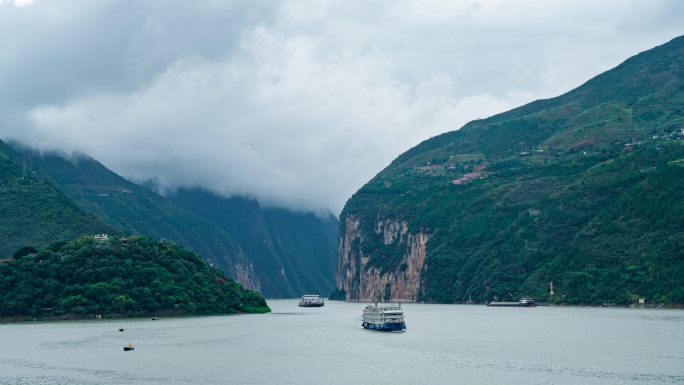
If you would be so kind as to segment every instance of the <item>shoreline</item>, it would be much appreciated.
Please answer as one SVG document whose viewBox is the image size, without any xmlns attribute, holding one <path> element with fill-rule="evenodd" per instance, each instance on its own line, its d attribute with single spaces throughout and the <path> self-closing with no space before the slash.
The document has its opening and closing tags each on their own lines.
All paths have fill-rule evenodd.
<svg viewBox="0 0 684 385">
<path fill-rule="evenodd" d="M 641 309 L 684 309 L 684 304 L 664 304 L 660 305 L 656 304 L 634 304 L 624 305 L 611 303 L 595 304 L 575 304 L 559 303 L 537 302 L 537 307 L 575 307 L 579 308 L 583 307 L 600 308 L 628 308 Z M 484 306 L 488 305 L 486 303 L 466 302 L 445 303 L 418 301 L 401 301 L 397 300 L 392 302 L 407 304 L 424 304 L 447 305 L 463 305 Z M 363 300 L 356 300 L 350 301 L 325 299 L 328 301 L 355 303 L 372 303 L 376 301 Z M 377 301 L 379 303 L 391 303 L 384 301 Z"/>
<path fill-rule="evenodd" d="M 269 312 L 264 312 L 252 313 L 237 311 L 233 313 L 201 314 L 186 314 L 180 311 L 174 312 L 160 312 L 156 314 L 118 314 L 114 313 L 104 314 L 99 317 L 93 314 L 84 315 L 73 313 L 68 313 L 61 315 L 52 315 L 35 317 L 28 315 L 0 316 L 0 324 L 5 323 L 29 323 L 38 322 L 89 321 L 142 320 L 147 319 L 151 320 L 153 317 L 162 318 L 183 318 L 198 317 L 221 316 L 228 316 L 248 314 L 264 314 Z"/>
</svg>

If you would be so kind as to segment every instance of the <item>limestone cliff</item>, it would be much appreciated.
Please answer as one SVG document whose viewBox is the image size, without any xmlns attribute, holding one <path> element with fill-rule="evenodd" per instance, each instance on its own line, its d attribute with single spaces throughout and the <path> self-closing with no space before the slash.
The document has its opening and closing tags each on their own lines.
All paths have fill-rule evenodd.
<svg viewBox="0 0 684 385">
<path fill-rule="evenodd" d="M 236 255 L 224 255 L 223 258 L 216 258 L 213 256 L 204 258 L 210 265 L 223 271 L 226 275 L 242 285 L 247 289 L 261 292 L 261 283 L 252 263 L 242 250 L 237 249 Z"/>
<path fill-rule="evenodd" d="M 407 222 L 389 219 L 377 220 L 373 227 L 373 234 L 364 234 L 365 227 L 358 216 L 348 215 L 341 219 L 336 281 L 338 290 L 345 290 L 347 301 L 371 301 L 375 300 L 386 301 L 417 301 L 420 285 L 420 275 L 425 259 L 428 234 L 421 232 L 409 234 Z M 383 245 L 390 246 L 394 245 L 393 251 L 398 257 L 387 263 L 383 249 L 363 247 L 381 240 Z"/>
<path fill-rule="evenodd" d="M 236 276 L 236 281 L 241 284 L 248 289 L 257 291 L 261 291 L 261 285 L 259 279 L 254 271 L 252 262 L 248 264 L 235 264 Z"/>
</svg>

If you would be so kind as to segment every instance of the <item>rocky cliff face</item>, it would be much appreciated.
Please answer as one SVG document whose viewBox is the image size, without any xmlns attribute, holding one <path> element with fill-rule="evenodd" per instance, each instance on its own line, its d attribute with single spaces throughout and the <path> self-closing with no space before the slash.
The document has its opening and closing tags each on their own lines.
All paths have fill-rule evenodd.
<svg viewBox="0 0 684 385">
<path fill-rule="evenodd" d="M 372 229 L 384 245 L 396 245 L 401 256 L 388 266 L 379 266 L 373 262 L 373 254 L 380 252 L 376 249 L 364 252 L 364 241 L 368 241 L 367 236 L 363 232 L 363 224 L 358 216 L 349 215 L 342 218 L 338 254 L 338 259 L 336 280 L 338 290 L 345 290 L 347 301 L 371 301 L 375 300 L 384 301 L 415 301 L 418 297 L 421 270 L 425 261 L 426 245 L 429 235 L 421 232 L 414 234 L 408 233 L 408 224 L 403 221 L 386 219 L 376 221 Z"/>
<path fill-rule="evenodd" d="M 258 274 L 255 272 L 253 264 L 241 249 L 236 249 L 231 256 L 231 254 L 226 254 L 217 257 L 213 255 L 209 257 L 203 257 L 211 266 L 221 270 L 230 278 L 243 285 L 246 289 L 258 291 L 261 291 L 262 287 Z"/>
<path fill-rule="evenodd" d="M 245 263 L 243 264 L 236 264 L 235 267 L 236 272 L 236 276 L 235 280 L 246 288 L 252 290 L 261 291 L 261 285 L 259 279 L 254 271 L 252 263 Z"/>
</svg>

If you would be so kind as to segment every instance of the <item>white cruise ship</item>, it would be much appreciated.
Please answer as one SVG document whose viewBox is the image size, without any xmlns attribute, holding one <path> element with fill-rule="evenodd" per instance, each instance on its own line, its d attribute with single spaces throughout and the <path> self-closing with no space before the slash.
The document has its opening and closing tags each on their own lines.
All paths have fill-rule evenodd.
<svg viewBox="0 0 684 385">
<path fill-rule="evenodd" d="M 367 329 L 387 331 L 398 331 L 406 329 L 404 318 L 404 312 L 400 304 L 390 304 L 378 305 L 377 302 L 373 305 L 368 305 L 363 311 L 362 322 L 362 326 Z"/>
<path fill-rule="evenodd" d="M 325 302 L 321 299 L 320 299 L 319 295 L 304 295 L 301 300 L 298 306 L 303 307 L 323 307 Z"/>
</svg>

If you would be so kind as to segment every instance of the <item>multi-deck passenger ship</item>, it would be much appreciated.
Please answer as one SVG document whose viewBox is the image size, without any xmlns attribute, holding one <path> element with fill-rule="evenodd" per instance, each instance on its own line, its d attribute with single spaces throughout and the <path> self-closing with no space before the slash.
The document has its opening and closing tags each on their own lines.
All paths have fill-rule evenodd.
<svg viewBox="0 0 684 385">
<path fill-rule="evenodd" d="M 325 302 L 321 299 L 320 299 L 319 295 L 303 295 L 301 301 L 300 301 L 298 306 L 303 307 L 323 307 Z"/>
<path fill-rule="evenodd" d="M 362 326 L 367 329 L 387 331 L 398 331 L 406 329 L 404 318 L 404 312 L 401 307 L 401 304 L 387 304 L 378 306 L 377 302 L 373 305 L 368 305 L 363 311 L 362 322 Z"/>
</svg>

